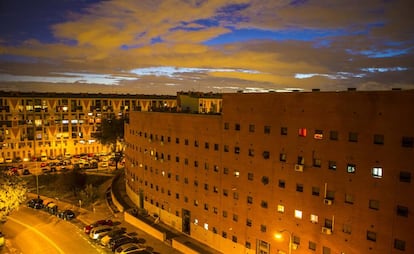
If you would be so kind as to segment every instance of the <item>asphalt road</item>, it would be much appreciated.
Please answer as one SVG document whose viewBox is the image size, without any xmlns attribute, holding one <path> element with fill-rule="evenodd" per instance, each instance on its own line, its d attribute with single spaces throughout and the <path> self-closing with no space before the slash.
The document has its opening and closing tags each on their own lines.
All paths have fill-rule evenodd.
<svg viewBox="0 0 414 254">
<path fill-rule="evenodd" d="M 49 254 L 76 253 L 109 253 L 108 251 L 90 241 L 87 235 L 83 233 L 80 222 L 72 221 L 71 222 L 62 220 L 45 212 L 21 206 L 19 210 L 14 212 L 8 219 L 6 223 L 2 226 L 1 230 L 5 236 L 6 242 L 0 253 L 4 253 L 18 254 L 22 253 L 27 254 L 33 253 L 40 254 L 45 253 Z"/>
</svg>

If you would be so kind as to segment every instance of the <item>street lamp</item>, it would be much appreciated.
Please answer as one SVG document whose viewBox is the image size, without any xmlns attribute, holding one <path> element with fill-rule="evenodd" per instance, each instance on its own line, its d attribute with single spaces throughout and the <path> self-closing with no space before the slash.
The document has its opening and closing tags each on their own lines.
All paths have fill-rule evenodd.
<svg viewBox="0 0 414 254">
<path fill-rule="evenodd" d="M 274 235 L 276 239 L 280 240 L 284 237 L 283 236 L 282 234 L 286 232 L 287 233 L 289 234 L 289 245 L 288 254 L 291 254 L 292 250 L 292 245 L 293 245 L 292 243 L 293 233 L 285 229 L 280 231 Z"/>
</svg>

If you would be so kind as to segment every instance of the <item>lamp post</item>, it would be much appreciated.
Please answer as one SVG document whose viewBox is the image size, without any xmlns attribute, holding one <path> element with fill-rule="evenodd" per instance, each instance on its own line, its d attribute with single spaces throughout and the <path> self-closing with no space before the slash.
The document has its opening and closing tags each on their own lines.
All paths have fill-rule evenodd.
<svg viewBox="0 0 414 254">
<path fill-rule="evenodd" d="M 275 238 L 278 239 L 282 239 L 282 234 L 286 232 L 287 233 L 289 234 L 289 245 L 288 254 L 291 254 L 292 250 L 292 243 L 293 233 L 285 229 L 283 230 L 282 230 L 275 234 Z"/>
</svg>

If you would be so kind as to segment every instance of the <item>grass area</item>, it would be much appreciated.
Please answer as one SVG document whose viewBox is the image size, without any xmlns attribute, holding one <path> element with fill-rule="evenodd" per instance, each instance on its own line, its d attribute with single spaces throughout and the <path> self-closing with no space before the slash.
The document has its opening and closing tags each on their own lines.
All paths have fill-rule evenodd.
<svg viewBox="0 0 414 254">
<path fill-rule="evenodd" d="M 57 198 L 72 203 L 76 203 L 81 199 L 85 208 L 89 207 L 97 200 L 103 197 L 105 189 L 109 184 L 113 176 L 111 175 L 99 175 L 69 172 L 64 174 L 46 174 L 38 176 L 39 195 L 46 196 L 52 198 Z M 33 193 L 37 192 L 36 176 L 30 174 L 30 176 L 23 177 L 27 184 L 28 190 Z"/>
</svg>

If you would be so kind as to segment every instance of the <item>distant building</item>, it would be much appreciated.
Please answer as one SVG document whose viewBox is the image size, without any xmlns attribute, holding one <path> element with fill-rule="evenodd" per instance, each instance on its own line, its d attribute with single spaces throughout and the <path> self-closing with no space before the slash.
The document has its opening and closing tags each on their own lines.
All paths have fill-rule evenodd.
<svg viewBox="0 0 414 254">
<path fill-rule="evenodd" d="M 213 93 L 191 92 L 177 92 L 177 103 L 178 111 L 191 113 L 210 114 L 216 114 L 221 113 L 222 109 L 222 94 Z"/>
<path fill-rule="evenodd" d="M 161 221 L 224 253 L 288 253 L 289 237 L 292 236 L 292 253 L 321 253 L 326 254 L 353 253 L 414 253 L 414 205 L 412 198 L 414 187 L 412 178 L 414 171 L 414 91 L 342 92 L 314 92 L 251 94 L 226 94 L 222 96 L 223 107 L 220 115 L 167 113 L 161 112 L 130 112 L 130 120 L 125 129 L 126 151 L 126 186 L 128 195 L 138 206 L 159 217 Z M 195 105 L 190 111 L 199 111 Z M 283 238 L 276 237 L 281 231 Z"/>
<path fill-rule="evenodd" d="M 163 110 L 176 107 L 176 97 L 174 96 L 102 94 L 72 93 L 31 93 L 9 92 L 0 92 L 0 158 L 21 159 L 43 156 L 56 156 L 65 154 L 96 153 L 104 151 L 108 151 L 108 147 L 102 146 L 94 136 L 100 129 L 101 121 L 111 115 L 128 118 L 129 113 L 134 110 L 140 111 Z"/>
</svg>

